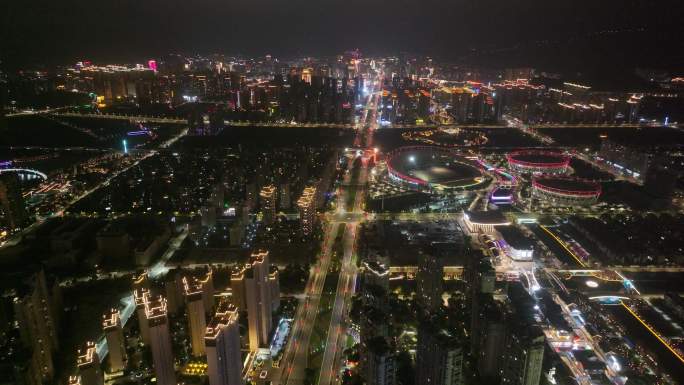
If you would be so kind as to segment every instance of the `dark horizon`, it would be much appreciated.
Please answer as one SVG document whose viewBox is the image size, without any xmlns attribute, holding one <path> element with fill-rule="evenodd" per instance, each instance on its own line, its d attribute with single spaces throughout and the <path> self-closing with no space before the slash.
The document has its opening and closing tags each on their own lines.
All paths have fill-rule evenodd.
<svg viewBox="0 0 684 385">
<path fill-rule="evenodd" d="M 332 0 L 325 2 L 262 0 L 222 5 L 213 0 L 187 2 L 154 0 L 99 3 L 72 0 L 58 3 L 40 2 L 37 6 L 16 2 L 4 4 L 0 58 L 7 69 L 68 64 L 80 60 L 103 62 L 136 62 L 174 52 L 189 54 L 225 53 L 230 54 L 290 56 L 301 55 L 331 55 L 356 48 L 366 55 L 408 52 L 490 67 L 523 66 L 543 67 L 553 70 L 575 69 L 580 71 L 620 67 L 653 67 L 676 70 L 684 67 L 683 43 L 680 37 L 684 29 L 679 22 L 683 7 L 679 1 L 667 0 L 656 3 L 581 0 L 559 4 L 538 0 L 522 0 L 511 2 L 458 0 L 450 3 L 434 0 L 417 2 L 349 1 Z"/>
</svg>

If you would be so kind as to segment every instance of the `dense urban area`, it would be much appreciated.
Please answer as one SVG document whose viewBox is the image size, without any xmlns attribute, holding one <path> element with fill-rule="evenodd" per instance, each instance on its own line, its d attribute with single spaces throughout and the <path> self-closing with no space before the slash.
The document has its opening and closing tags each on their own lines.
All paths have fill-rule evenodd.
<svg viewBox="0 0 684 385">
<path fill-rule="evenodd" d="M 138 64 L 112 64 L 83 60 L 63 66 L 0 73 L 0 385 L 251 384 L 316 385 L 599 385 L 684 384 L 684 79 L 682 74 L 641 68 L 621 84 L 527 67 L 506 68 L 466 65 L 421 55 L 369 56 L 355 49 L 338 55 L 295 57 L 167 54 Z"/>
</svg>

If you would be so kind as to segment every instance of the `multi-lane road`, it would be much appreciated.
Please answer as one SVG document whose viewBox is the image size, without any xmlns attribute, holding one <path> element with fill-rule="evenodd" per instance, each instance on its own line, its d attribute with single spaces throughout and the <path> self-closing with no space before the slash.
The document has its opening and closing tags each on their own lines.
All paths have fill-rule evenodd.
<svg viewBox="0 0 684 385">
<path fill-rule="evenodd" d="M 354 257 L 359 220 L 347 223 L 347 229 L 343 243 L 344 250 L 342 264 L 339 274 L 338 284 L 334 303 L 318 380 L 318 385 L 328 385 L 339 382 L 339 375 L 343 357 L 343 353 L 346 343 L 346 335 L 347 317 L 352 298 L 356 287 L 357 269 Z M 357 139 L 354 146 L 363 145 L 366 150 L 373 150 L 373 132 L 377 127 L 377 107 L 379 103 L 379 94 L 374 90 L 368 101 L 368 106 L 362 119 L 363 125 L 362 129 L 357 131 Z M 357 179 L 349 181 L 350 187 L 357 189 L 353 206 L 345 209 L 348 213 L 363 215 L 363 199 L 368 178 L 368 169 L 366 161 L 362 161 Z M 382 76 L 379 76 L 375 84 L 380 87 L 382 80 Z"/>
<path fill-rule="evenodd" d="M 356 234 L 356 226 L 361 218 L 363 197 L 363 184 L 367 177 L 366 163 L 362 162 L 361 169 L 356 180 L 351 180 L 353 173 L 349 172 L 345 176 L 338 200 L 338 211 L 328 215 L 328 220 L 325 225 L 323 245 L 319 259 L 312 269 L 306 286 L 304 299 L 298 306 L 290 339 L 285 348 L 278 370 L 271 374 L 270 381 L 275 384 L 301 384 L 305 380 L 308 363 L 310 339 L 318 316 L 321 296 L 330 265 L 333 245 L 340 226 L 347 226 L 343 240 L 343 257 L 339 280 L 326 341 L 326 346 L 321 367 L 319 383 L 330 383 L 336 377 L 333 362 L 337 356 L 338 345 L 342 343 L 344 333 L 343 324 L 355 284 L 356 274 L 353 256 Z M 359 145 L 366 131 L 372 129 L 376 115 L 377 104 L 377 95 L 375 92 L 368 96 L 365 112 L 357 131 L 355 145 Z M 352 185 L 357 189 L 353 206 L 349 208 L 343 207 L 351 191 Z M 348 169 L 352 168 L 355 159 L 349 158 Z M 345 214 L 352 214 L 353 218 L 347 218 Z"/>
</svg>

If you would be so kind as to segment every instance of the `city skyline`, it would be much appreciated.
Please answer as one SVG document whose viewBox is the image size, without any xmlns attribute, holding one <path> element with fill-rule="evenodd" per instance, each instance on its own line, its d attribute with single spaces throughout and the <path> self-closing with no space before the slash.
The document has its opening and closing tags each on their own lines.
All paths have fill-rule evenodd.
<svg viewBox="0 0 684 385">
<path fill-rule="evenodd" d="M 4 3 L 0 8 L 0 268 L 0 384 L 61 385 L 684 385 L 684 63 L 680 4 L 674 1 L 472 1 L 275 1 L 158 0 L 89 3 L 77 0 L 66 3 Z"/>
</svg>

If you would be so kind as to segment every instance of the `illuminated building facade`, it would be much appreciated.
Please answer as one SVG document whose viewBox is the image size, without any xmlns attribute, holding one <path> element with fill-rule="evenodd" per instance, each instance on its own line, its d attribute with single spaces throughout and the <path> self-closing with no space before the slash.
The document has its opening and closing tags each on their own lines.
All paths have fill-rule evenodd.
<svg viewBox="0 0 684 385">
<path fill-rule="evenodd" d="M 102 372 L 100 369 L 100 361 L 96 349 L 95 342 L 88 341 L 78 352 L 77 361 L 77 365 L 81 379 L 82 385 L 103 385 L 104 381 L 104 377 Z"/>
<path fill-rule="evenodd" d="M 184 293 L 186 304 L 186 312 L 193 356 L 199 357 L 205 354 L 204 338 L 204 334 L 206 327 L 205 311 L 204 306 L 202 285 L 195 277 L 183 277 L 183 283 Z"/>
<path fill-rule="evenodd" d="M 244 383 L 242 379 L 242 365 L 240 345 L 239 322 L 239 312 L 237 307 L 224 301 L 219 304 L 215 315 L 209 323 L 204 337 L 206 348 L 209 383 L 211 385 L 241 385 Z"/>
<path fill-rule="evenodd" d="M 103 330 L 107 342 L 109 366 L 111 372 L 119 372 L 124 370 L 126 365 L 127 356 L 124 337 L 120 317 L 120 312 L 116 309 L 110 309 L 103 317 Z"/>
<path fill-rule="evenodd" d="M 464 211 L 463 220 L 469 232 L 474 233 L 494 234 L 496 228 L 500 226 L 507 226 L 511 223 L 497 210 L 491 210 L 489 211 Z"/>
<path fill-rule="evenodd" d="M 150 295 L 149 290 L 145 288 L 139 288 L 134 290 L 133 294 L 136 308 L 136 314 L 138 319 L 140 334 L 140 336 L 144 344 L 149 344 L 150 342 L 149 326 L 148 321 L 146 315 L 146 311 L 145 307 Z"/>
<path fill-rule="evenodd" d="M 156 379 L 156 383 L 162 385 L 176 385 L 176 378 L 169 326 L 167 314 L 166 300 L 160 296 L 151 299 L 145 303 L 145 309 L 146 317 L 149 323 L 150 345 Z"/>
<path fill-rule="evenodd" d="M 208 267 L 208 271 L 204 277 L 199 280 L 202 290 L 202 298 L 204 306 L 205 315 L 209 316 L 213 315 L 214 303 L 214 289 L 213 272 L 211 268 L 212 267 Z"/>
<path fill-rule="evenodd" d="M 316 188 L 311 186 L 305 188 L 301 196 L 297 202 L 297 205 L 299 209 L 300 220 L 302 232 L 306 235 L 310 235 L 312 232 L 315 224 L 316 216 L 316 208 L 315 204 L 316 194 Z"/>
<path fill-rule="evenodd" d="M 259 347 L 264 347 L 268 345 L 268 338 L 270 333 L 272 312 L 271 288 L 269 280 L 269 270 L 270 268 L 268 251 L 261 250 L 253 253 L 250 258 L 248 267 L 245 273 L 246 303 L 248 314 L 250 351 L 256 351 Z"/>
<path fill-rule="evenodd" d="M 595 204 L 601 195 L 602 189 L 600 184 L 592 181 L 573 178 L 549 177 L 539 177 L 532 180 L 532 195 L 545 205 L 552 206 L 586 206 Z"/>
<path fill-rule="evenodd" d="M 231 298 L 231 302 L 240 309 L 246 309 L 246 299 L 245 276 L 247 268 L 244 266 L 240 266 L 235 268 L 231 274 L 231 290 L 232 294 Z"/>
</svg>

